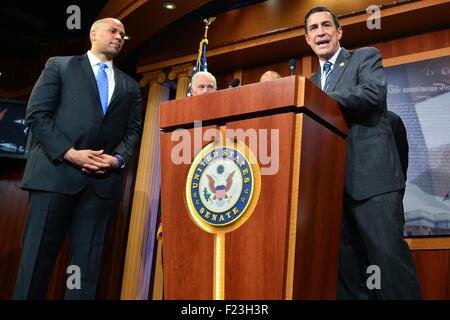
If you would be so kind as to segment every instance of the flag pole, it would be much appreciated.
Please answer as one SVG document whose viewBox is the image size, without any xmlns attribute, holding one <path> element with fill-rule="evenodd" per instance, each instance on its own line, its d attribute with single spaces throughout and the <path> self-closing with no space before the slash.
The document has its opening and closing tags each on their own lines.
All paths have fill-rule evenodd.
<svg viewBox="0 0 450 320">
<path fill-rule="evenodd" d="M 204 36 L 200 42 L 199 45 L 198 55 L 196 61 L 193 71 L 192 78 L 199 71 L 207 71 L 206 56 L 206 48 L 208 44 L 207 34 L 208 32 L 209 27 L 216 19 L 216 17 L 211 17 L 207 19 L 202 19 L 205 24 Z M 192 96 L 192 83 L 190 83 L 188 89 L 187 97 L 188 96 Z"/>
<path fill-rule="evenodd" d="M 210 26 L 216 19 L 216 17 L 209 17 L 211 18 L 205 19 L 203 21 L 205 24 L 205 28 L 204 39 L 207 39 L 207 33 L 209 28 L 209 24 Z"/>
<path fill-rule="evenodd" d="M 205 27 L 204 36 L 202 40 L 199 45 L 199 50 L 197 60 L 197 65 L 200 66 L 200 62 L 203 50 L 203 48 L 204 44 L 208 45 L 208 42 L 207 35 L 209 27 L 216 19 L 216 17 L 211 17 L 207 19 L 204 19 L 203 22 L 205 23 Z"/>
</svg>

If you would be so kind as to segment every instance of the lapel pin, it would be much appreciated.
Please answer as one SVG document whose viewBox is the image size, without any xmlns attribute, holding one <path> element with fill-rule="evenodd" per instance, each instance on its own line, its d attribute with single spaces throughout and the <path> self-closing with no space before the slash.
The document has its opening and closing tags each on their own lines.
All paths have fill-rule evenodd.
<svg viewBox="0 0 450 320">
<path fill-rule="evenodd" d="M 340 67 L 343 67 L 344 66 L 344 62 L 342 62 L 341 64 L 340 62 Z"/>
</svg>

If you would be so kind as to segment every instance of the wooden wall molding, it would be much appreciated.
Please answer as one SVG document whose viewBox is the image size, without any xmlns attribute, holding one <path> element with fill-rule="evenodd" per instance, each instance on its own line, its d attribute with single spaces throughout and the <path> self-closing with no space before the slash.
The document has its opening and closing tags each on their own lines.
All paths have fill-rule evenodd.
<svg viewBox="0 0 450 320">
<path fill-rule="evenodd" d="M 409 238 L 405 239 L 407 242 L 410 248 L 410 250 L 435 250 L 450 249 L 450 237 L 448 236 L 444 236 L 442 237 L 437 237 Z"/>
<path fill-rule="evenodd" d="M 383 63 L 384 67 L 389 67 L 409 63 L 430 59 L 442 57 L 450 55 L 450 47 L 445 47 L 447 48 L 443 48 L 432 50 L 409 54 L 395 57 L 386 59 L 383 59 Z"/>
<path fill-rule="evenodd" d="M 228 69 L 235 68 L 247 63 L 257 64 L 259 55 L 270 48 L 271 58 L 283 54 L 277 51 L 284 51 L 284 55 L 297 56 L 302 56 L 310 53 L 310 48 L 305 42 L 303 24 L 283 29 L 264 33 L 229 43 L 209 47 L 207 53 L 209 66 L 214 65 L 216 69 L 225 64 Z M 381 7 L 382 25 L 386 25 L 380 30 L 368 30 L 366 24 L 369 14 L 359 12 L 356 16 L 345 15 L 340 21 L 342 26 L 345 26 L 344 33 L 349 34 L 350 40 L 344 36 L 344 42 L 352 43 L 352 38 L 359 40 L 363 35 L 366 42 L 373 42 L 398 36 L 407 32 L 411 33 L 436 24 L 442 21 L 428 22 L 417 21 L 418 15 L 424 19 L 430 15 L 437 15 L 444 10 L 450 11 L 450 0 L 431 0 L 429 1 L 419 1 L 398 5 Z M 197 54 L 193 53 L 186 55 L 143 65 L 137 68 L 137 73 L 142 73 L 195 61 Z M 410 24 L 410 20 L 417 20 L 414 24 Z M 390 28 L 393 23 L 398 28 Z M 293 52 L 288 54 L 285 52 Z"/>
<path fill-rule="evenodd" d="M 99 14 L 99 18 L 110 17 L 115 17 L 120 20 L 121 20 L 137 9 L 149 0 L 110 0 L 105 6 Z"/>
</svg>

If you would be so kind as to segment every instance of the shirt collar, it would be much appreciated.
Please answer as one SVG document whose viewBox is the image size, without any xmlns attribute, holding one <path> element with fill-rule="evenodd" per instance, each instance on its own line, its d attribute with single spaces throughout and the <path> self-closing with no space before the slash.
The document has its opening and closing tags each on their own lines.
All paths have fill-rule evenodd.
<svg viewBox="0 0 450 320">
<path fill-rule="evenodd" d="M 327 61 L 331 62 L 334 67 L 334 65 L 340 52 L 342 48 L 340 47 L 339 47 L 335 54 L 329 59 L 328 60 L 319 60 L 321 70 L 323 70 L 323 66 L 325 63 Z"/>
<path fill-rule="evenodd" d="M 102 61 L 97 57 L 89 50 L 88 49 L 87 54 L 88 58 L 90 62 L 92 68 L 93 67 L 97 65 L 97 64 L 101 62 L 106 64 L 111 71 L 113 69 L 113 65 L 112 60 L 111 60 L 104 62 Z"/>
</svg>

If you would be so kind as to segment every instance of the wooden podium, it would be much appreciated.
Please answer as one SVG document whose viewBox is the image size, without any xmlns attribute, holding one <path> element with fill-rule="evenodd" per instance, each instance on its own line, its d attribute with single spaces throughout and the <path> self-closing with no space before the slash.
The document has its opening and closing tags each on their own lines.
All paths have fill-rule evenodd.
<svg viewBox="0 0 450 320">
<path fill-rule="evenodd" d="M 261 179 L 259 200 L 252 214 L 241 227 L 224 235 L 224 274 L 223 299 L 334 299 L 336 289 L 345 157 L 345 138 L 347 127 L 337 104 L 305 77 L 292 76 L 271 81 L 253 84 L 219 91 L 205 95 L 164 102 L 160 104 L 161 152 L 161 198 L 163 229 L 164 299 L 214 299 L 217 288 L 215 281 L 215 235 L 204 231 L 195 224 L 189 214 L 186 196 L 186 180 L 190 167 L 190 162 L 201 149 L 211 142 L 211 137 L 204 133 L 207 128 L 247 130 L 265 133 L 269 140 L 266 154 L 272 157 L 270 164 L 266 159 L 260 159 L 259 150 L 252 150 L 257 157 L 261 171 Z M 192 153 L 180 152 L 180 143 L 191 145 Z"/>
</svg>

